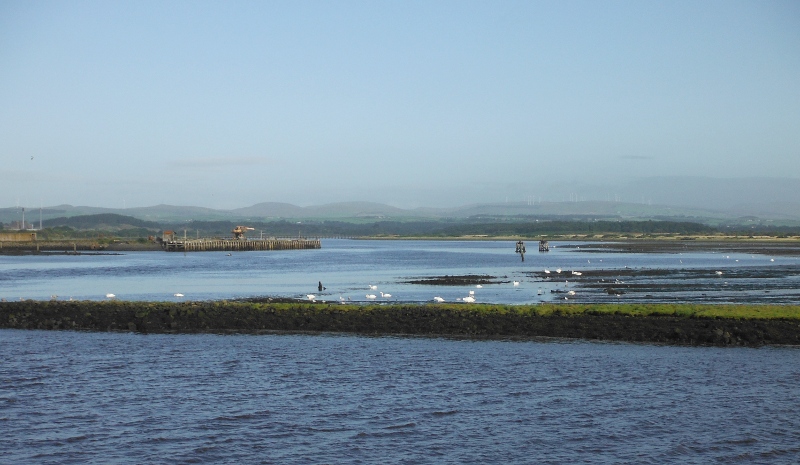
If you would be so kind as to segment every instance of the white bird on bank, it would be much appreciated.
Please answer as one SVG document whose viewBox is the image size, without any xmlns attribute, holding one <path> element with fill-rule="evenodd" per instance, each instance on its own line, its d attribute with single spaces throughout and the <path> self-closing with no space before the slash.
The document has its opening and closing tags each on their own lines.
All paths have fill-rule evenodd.
<svg viewBox="0 0 800 465">
<path fill-rule="evenodd" d="M 548 269 L 544 269 L 544 273 L 546 274 L 550 274 L 552 272 Z"/>
<path fill-rule="evenodd" d="M 559 267 L 557 270 L 556 268 L 556 272 L 560 274 L 562 271 Z"/>
<path fill-rule="evenodd" d="M 367 294 L 365 297 L 368 299 L 372 300 L 376 299 L 377 296 L 373 294 Z"/>
<path fill-rule="evenodd" d="M 316 296 L 312 294 L 309 294 L 305 296 L 311 301 L 314 302 L 316 298 Z"/>
<path fill-rule="evenodd" d="M 116 295 L 112 293 L 107 293 L 105 297 L 109 299 L 113 299 L 117 296 Z"/>
<path fill-rule="evenodd" d="M 391 298 L 392 296 L 391 294 L 387 293 L 385 293 L 381 291 L 380 293 L 382 298 Z"/>
<path fill-rule="evenodd" d="M 445 301 L 442 297 L 436 296 L 432 299 L 438 303 L 441 303 Z"/>
</svg>

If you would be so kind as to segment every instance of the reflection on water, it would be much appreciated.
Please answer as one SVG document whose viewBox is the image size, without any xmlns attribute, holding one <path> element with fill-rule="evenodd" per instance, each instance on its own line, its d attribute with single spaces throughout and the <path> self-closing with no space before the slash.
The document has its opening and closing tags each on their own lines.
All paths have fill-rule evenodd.
<svg viewBox="0 0 800 465">
<path fill-rule="evenodd" d="M 0 256 L 0 297 L 10 300 L 27 299 L 102 299 L 109 293 L 128 300 L 173 300 L 178 292 L 193 300 L 226 299 L 266 296 L 305 298 L 311 292 L 320 300 L 366 301 L 368 293 L 380 296 L 380 291 L 392 294 L 391 301 L 426 302 L 438 296 L 452 302 L 474 293 L 475 301 L 513 304 L 562 301 L 585 302 L 625 301 L 634 302 L 687 301 L 800 303 L 800 260 L 795 256 L 770 256 L 748 253 L 723 253 L 697 250 L 671 253 L 624 253 L 591 249 L 586 242 L 552 243 L 550 253 L 529 252 L 521 263 L 513 241 L 380 241 L 331 239 L 322 241 L 322 249 L 308 250 L 199 253 L 130 252 L 117 255 L 78 255 Z M 487 275 L 495 277 L 493 284 L 448 286 L 409 284 L 417 277 Z M 326 289 L 319 293 L 317 283 L 322 282 Z"/>
</svg>

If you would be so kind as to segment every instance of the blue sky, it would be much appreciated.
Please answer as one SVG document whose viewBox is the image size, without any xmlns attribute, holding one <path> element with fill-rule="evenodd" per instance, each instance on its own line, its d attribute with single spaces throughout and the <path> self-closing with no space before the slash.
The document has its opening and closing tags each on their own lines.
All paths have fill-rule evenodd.
<svg viewBox="0 0 800 465">
<path fill-rule="evenodd" d="M 439 206 L 545 197 L 552 187 L 609 184 L 647 176 L 800 177 L 800 3 L 795 1 L 545 2 L 394 1 L 336 2 L 147 2 L 44 2 L 2 1 L 0 13 L 0 206 L 73 204 L 112 207 L 168 204 L 234 208 L 271 200 L 306 205 L 348 200 L 377 201 L 404 207 Z"/>
</svg>

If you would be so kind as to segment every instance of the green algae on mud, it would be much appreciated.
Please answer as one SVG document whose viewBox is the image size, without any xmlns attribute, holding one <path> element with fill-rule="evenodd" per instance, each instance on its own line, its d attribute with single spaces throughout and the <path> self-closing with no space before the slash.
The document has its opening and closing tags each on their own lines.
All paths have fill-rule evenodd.
<svg viewBox="0 0 800 465">
<path fill-rule="evenodd" d="M 286 300 L 279 302 L 204 301 L 200 302 L 52 301 L 0 302 L 0 328 L 106 331 L 133 331 L 147 333 L 235 332 L 252 333 L 281 331 L 302 332 L 338 332 L 383 335 L 397 334 L 438 336 L 535 338 L 548 337 L 693 345 L 729 345 L 758 346 L 768 344 L 800 345 L 800 306 L 763 305 L 621 304 L 552 304 L 530 305 L 446 304 L 343 305 L 331 303 L 313 303 Z"/>
</svg>

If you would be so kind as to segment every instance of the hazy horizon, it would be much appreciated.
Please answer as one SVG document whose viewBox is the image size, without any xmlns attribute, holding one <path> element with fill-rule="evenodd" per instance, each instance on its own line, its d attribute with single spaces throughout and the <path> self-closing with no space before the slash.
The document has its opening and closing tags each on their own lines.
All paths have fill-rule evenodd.
<svg viewBox="0 0 800 465">
<path fill-rule="evenodd" d="M 378 202 L 403 208 L 441 207 L 532 199 L 555 201 L 619 195 L 615 188 L 644 182 L 653 177 L 706 177 L 718 180 L 761 178 L 800 179 L 800 3 L 789 1 L 634 2 L 296 2 L 7 2 L 0 3 L 0 205 L 95 205 L 108 208 L 139 207 L 164 204 L 233 209 L 264 202 L 283 202 L 303 206 L 350 201 Z M 647 200 L 643 192 L 626 201 Z"/>
</svg>

